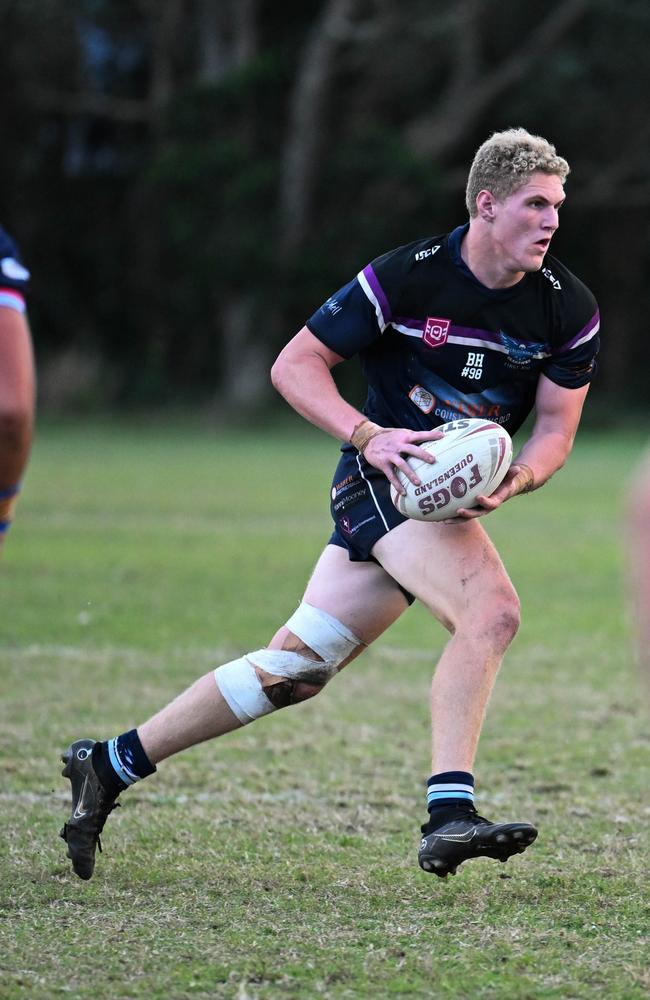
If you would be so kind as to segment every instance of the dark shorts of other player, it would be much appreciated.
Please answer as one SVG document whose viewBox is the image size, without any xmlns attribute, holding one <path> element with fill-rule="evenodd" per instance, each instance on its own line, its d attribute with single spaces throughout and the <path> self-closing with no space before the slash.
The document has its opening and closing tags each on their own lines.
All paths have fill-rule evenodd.
<svg viewBox="0 0 650 1000">
<path fill-rule="evenodd" d="M 390 484 L 385 475 L 368 463 L 352 445 L 344 445 L 341 450 L 342 454 L 333 478 L 330 509 L 335 525 L 335 529 L 328 543 L 347 549 L 350 561 L 378 561 L 370 554 L 374 544 L 387 533 L 407 519 L 396 510 L 390 496 Z M 413 595 L 400 587 L 410 604 L 414 601 Z"/>
</svg>

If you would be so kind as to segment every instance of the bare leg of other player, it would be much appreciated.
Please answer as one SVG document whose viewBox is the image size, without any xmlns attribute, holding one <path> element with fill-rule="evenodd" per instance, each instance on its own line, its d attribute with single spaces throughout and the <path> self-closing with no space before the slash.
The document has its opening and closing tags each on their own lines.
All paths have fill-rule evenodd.
<svg viewBox="0 0 650 1000">
<path fill-rule="evenodd" d="M 432 774 L 456 770 L 472 772 L 477 745 L 489 697 L 504 653 L 515 634 L 519 623 L 519 604 L 517 596 L 494 546 L 476 519 L 462 524 L 442 524 L 407 521 L 376 542 L 373 554 L 392 577 L 425 604 L 434 615 L 452 634 L 438 663 L 431 690 L 432 736 Z"/>
<path fill-rule="evenodd" d="M 12 309 L 0 307 L 0 523 L 6 528 L 11 519 L 15 498 L 10 494 L 18 487 L 26 466 L 31 443 L 34 413 L 35 389 L 34 361 L 29 331 L 25 317 Z M 0 526 L 0 550 L 5 536 L 4 531 Z"/>
<path fill-rule="evenodd" d="M 350 563 L 346 550 L 329 544 L 319 559 L 304 595 L 305 601 L 335 617 L 349 628 L 363 643 L 346 662 L 356 657 L 394 622 L 408 606 L 406 598 L 393 579 L 376 563 Z M 154 764 L 184 749 L 236 729 L 241 725 L 225 701 L 215 682 L 213 671 L 202 677 L 166 707 L 138 728 L 138 735 L 149 760 Z M 293 641 L 301 643 L 283 626 L 269 643 L 269 648 L 290 648 Z"/>
</svg>

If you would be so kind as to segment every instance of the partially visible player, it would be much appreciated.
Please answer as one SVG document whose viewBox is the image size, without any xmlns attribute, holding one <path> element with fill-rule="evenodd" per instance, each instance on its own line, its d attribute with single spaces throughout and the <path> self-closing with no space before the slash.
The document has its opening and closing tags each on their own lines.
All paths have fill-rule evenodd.
<svg viewBox="0 0 650 1000">
<path fill-rule="evenodd" d="M 628 492 L 627 507 L 628 548 L 630 597 L 633 611 L 637 658 L 648 698 L 650 699 L 650 451 L 648 451 L 636 470 Z"/>
<path fill-rule="evenodd" d="M 479 519 L 522 493 L 541 487 L 569 457 L 595 364 L 599 324 L 597 303 L 587 287 L 547 250 L 558 227 L 568 165 L 545 139 L 516 128 L 490 137 L 477 152 L 469 174 L 466 199 L 470 219 L 452 232 L 427 237 L 384 254 L 363 269 L 318 309 L 280 354 L 272 369 L 273 384 L 299 414 L 344 443 L 331 490 L 334 531 L 317 563 L 300 605 L 264 647 L 211 671 L 140 727 L 105 741 L 77 740 L 63 753 L 64 774 L 72 784 L 72 812 L 62 831 L 76 875 L 91 878 L 100 834 L 118 795 L 171 755 L 313 696 L 394 622 L 416 598 L 450 633 L 435 671 L 431 689 L 432 769 L 427 788 L 428 821 L 423 827 L 418 861 L 423 870 L 444 877 L 469 858 L 488 857 L 503 861 L 528 847 L 538 834 L 528 822 L 492 823 L 474 808 L 474 760 L 485 711 L 501 661 L 519 626 L 519 600 L 500 558 Z M 498 490 L 448 523 L 408 520 L 395 509 L 390 497 L 391 483 L 401 492 L 397 471 L 420 485 L 406 459 L 436 460 L 421 444 L 441 438 L 437 426 L 465 415 L 487 417 L 514 433 L 535 409 L 532 430 Z M 369 391 L 362 412 L 340 395 L 330 369 L 358 354 Z"/>
<path fill-rule="evenodd" d="M 35 377 L 32 344 L 26 314 L 25 295 L 30 275 L 22 262 L 16 245 L 6 231 L 0 228 L 0 551 L 11 524 L 32 441 L 35 398 Z"/>
</svg>

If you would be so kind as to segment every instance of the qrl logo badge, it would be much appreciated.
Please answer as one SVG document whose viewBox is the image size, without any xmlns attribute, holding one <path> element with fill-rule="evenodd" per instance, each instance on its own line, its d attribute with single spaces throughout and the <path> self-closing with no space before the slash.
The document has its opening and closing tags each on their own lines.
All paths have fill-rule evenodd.
<svg viewBox="0 0 650 1000">
<path fill-rule="evenodd" d="M 427 317 L 424 328 L 423 339 L 424 343 L 433 348 L 439 347 L 445 344 L 448 338 L 449 330 L 452 320 L 434 317 Z"/>
</svg>

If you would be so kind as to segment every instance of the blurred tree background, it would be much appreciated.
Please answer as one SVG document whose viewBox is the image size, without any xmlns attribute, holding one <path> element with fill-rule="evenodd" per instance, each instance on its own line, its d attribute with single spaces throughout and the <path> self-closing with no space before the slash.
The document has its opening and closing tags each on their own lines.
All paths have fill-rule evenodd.
<svg viewBox="0 0 650 1000">
<path fill-rule="evenodd" d="M 274 354 L 321 302 L 371 258 L 399 243 L 444 231 L 466 220 L 463 183 L 476 146 L 494 130 L 520 124 L 551 139 L 572 164 L 567 205 L 553 251 L 591 286 L 602 305 L 604 342 L 596 393 L 609 417 L 647 397 L 650 297 L 649 59 L 650 5 L 646 0 L 381 0 L 55 0 L 0 0 L 2 114 L 0 118 L 0 221 L 16 236 L 34 276 L 30 312 L 38 354 L 42 406 L 54 408 L 198 403 L 215 411 L 252 411 L 269 402 L 268 368 Z"/>
</svg>

